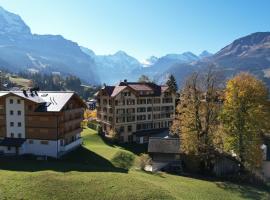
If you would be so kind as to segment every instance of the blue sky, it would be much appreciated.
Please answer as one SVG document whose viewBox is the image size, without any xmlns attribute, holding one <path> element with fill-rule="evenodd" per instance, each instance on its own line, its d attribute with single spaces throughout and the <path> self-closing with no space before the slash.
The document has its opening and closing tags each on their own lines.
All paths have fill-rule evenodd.
<svg viewBox="0 0 270 200">
<path fill-rule="evenodd" d="M 124 50 L 129 54 L 141 60 L 152 55 L 161 56 L 170 53 L 181 53 L 185 51 L 191 51 L 197 54 L 204 50 L 215 52 L 236 39 L 251 33 L 261 31 L 270 31 L 270 0 L 161 0 L 0 0 L 0 5 L 10 11 L 20 15 L 23 19 L 30 27 L 33 33 L 42 34 L 60 34 L 67 38 L 93 50 L 98 54 L 112 54 L 119 50 Z"/>
</svg>

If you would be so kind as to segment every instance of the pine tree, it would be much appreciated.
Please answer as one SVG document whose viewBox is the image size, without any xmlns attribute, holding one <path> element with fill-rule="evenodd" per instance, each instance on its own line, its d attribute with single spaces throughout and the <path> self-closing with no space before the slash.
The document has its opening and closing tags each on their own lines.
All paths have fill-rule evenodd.
<svg viewBox="0 0 270 200">
<path fill-rule="evenodd" d="M 172 75 L 170 75 L 166 83 L 167 86 L 169 87 L 170 91 L 176 93 L 178 89 L 175 77 Z"/>
</svg>

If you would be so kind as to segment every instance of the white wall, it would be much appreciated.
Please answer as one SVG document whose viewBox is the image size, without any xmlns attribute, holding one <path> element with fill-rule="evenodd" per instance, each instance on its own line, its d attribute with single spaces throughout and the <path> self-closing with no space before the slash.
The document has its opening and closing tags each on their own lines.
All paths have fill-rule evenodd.
<svg viewBox="0 0 270 200">
<path fill-rule="evenodd" d="M 48 144 L 41 144 L 41 141 L 43 140 L 32 140 L 33 142 L 31 145 L 28 138 L 23 145 L 20 154 L 31 154 L 44 156 L 57 157 L 57 141 L 49 140 L 48 139 Z M 58 150 L 60 147 L 60 141 L 58 141 Z"/>
<path fill-rule="evenodd" d="M 21 134 L 21 138 L 25 138 L 25 111 L 24 100 L 18 97 L 14 96 L 10 96 L 6 98 L 6 117 L 7 137 L 11 137 L 11 133 L 13 133 L 15 138 L 19 138 L 18 137 L 19 132 Z M 14 122 L 14 126 L 12 127 L 10 126 L 10 122 Z M 10 99 L 13 99 L 13 104 L 10 104 Z M 18 127 L 18 122 L 21 122 L 21 127 Z M 21 111 L 21 115 L 18 115 L 17 111 Z M 13 115 L 10 115 L 10 111 L 13 110 Z M 17 103 L 18 98 L 20 100 L 20 104 Z"/>
</svg>

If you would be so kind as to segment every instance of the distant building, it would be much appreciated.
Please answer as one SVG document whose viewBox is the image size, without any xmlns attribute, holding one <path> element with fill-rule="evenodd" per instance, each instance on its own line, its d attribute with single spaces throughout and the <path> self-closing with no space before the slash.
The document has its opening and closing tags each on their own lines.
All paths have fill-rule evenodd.
<svg viewBox="0 0 270 200">
<path fill-rule="evenodd" d="M 92 99 L 88 101 L 87 102 L 88 109 L 93 110 L 97 109 L 96 108 L 96 100 L 94 99 Z"/>
<path fill-rule="evenodd" d="M 25 154 L 30 154 L 54 157 L 57 158 L 82 144 L 81 134 L 81 122 L 83 119 L 83 113 L 86 106 L 79 96 L 73 92 L 64 92 L 30 91 L 0 91 L 0 153 L 20 155 Z"/>
<path fill-rule="evenodd" d="M 111 129 L 119 133 L 120 142 L 131 142 L 135 141 L 139 143 L 143 143 L 148 142 L 148 138 L 153 135 L 158 134 L 166 129 L 168 133 L 168 129 L 171 125 L 174 118 L 175 110 L 175 101 L 176 95 L 169 90 L 168 86 L 162 86 L 152 83 L 130 82 L 124 81 L 115 86 L 105 86 L 96 94 L 97 102 L 97 117 L 105 134 L 108 135 Z"/>
</svg>

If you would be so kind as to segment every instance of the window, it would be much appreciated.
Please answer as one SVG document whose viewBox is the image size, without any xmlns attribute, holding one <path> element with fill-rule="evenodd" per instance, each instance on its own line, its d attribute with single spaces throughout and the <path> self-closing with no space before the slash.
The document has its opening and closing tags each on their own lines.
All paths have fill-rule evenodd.
<svg viewBox="0 0 270 200">
<path fill-rule="evenodd" d="M 21 127 L 21 122 L 18 122 L 18 127 Z"/>
<path fill-rule="evenodd" d="M 10 122 L 10 126 L 13 127 L 14 126 L 14 122 Z"/>
<path fill-rule="evenodd" d="M 122 133 L 124 132 L 124 128 L 125 127 L 121 126 L 119 132 Z"/>
<path fill-rule="evenodd" d="M 49 144 L 49 142 L 45 140 L 41 141 L 40 140 L 40 144 L 47 145 Z"/>
<path fill-rule="evenodd" d="M 9 100 L 10 104 L 13 104 L 13 99 L 11 99 Z"/>
<path fill-rule="evenodd" d="M 132 126 L 130 124 L 128 127 L 128 131 L 131 132 L 132 130 Z"/>
<path fill-rule="evenodd" d="M 11 135 L 11 138 L 14 138 L 14 133 L 9 134 Z"/>
<path fill-rule="evenodd" d="M 19 99 L 17 99 L 17 104 L 20 104 L 21 102 L 21 100 Z"/>
<path fill-rule="evenodd" d="M 18 133 L 18 138 L 21 138 L 22 137 L 21 133 Z"/>
<path fill-rule="evenodd" d="M 21 115 L 21 111 L 19 109 L 17 112 L 18 115 Z"/>
<path fill-rule="evenodd" d="M 10 110 L 10 115 L 13 115 L 14 114 L 13 110 Z"/>
<path fill-rule="evenodd" d="M 149 121 L 151 119 L 151 115 L 149 113 L 148 118 Z"/>
<path fill-rule="evenodd" d="M 9 146 L 7 148 L 9 152 L 11 149 L 11 147 Z"/>
</svg>

